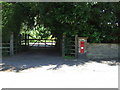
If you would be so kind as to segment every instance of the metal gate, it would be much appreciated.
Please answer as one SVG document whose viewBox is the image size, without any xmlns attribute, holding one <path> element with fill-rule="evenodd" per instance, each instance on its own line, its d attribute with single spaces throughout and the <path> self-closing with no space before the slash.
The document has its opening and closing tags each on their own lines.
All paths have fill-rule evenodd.
<svg viewBox="0 0 120 90">
<path fill-rule="evenodd" d="M 28 46 L 32 48 L 50 48 L 55 47 L 56 43 L 56 38 L 45 39 L 31 38 L 30 35 L 26 34 L 23 36 L 22 35 L 21 44 L 21 45 Z"/>
</svg>

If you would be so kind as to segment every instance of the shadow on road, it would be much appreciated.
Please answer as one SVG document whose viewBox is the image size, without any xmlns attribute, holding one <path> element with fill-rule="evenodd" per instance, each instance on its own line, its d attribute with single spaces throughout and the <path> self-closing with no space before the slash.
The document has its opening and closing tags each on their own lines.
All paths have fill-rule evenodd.
<svg viewBox="0 0 120 90">
<path fill-rule="evenodd" d="M 63 59 L 56 49 L 51 49 L 52 48 L 48 49 L 33 49 L 26 52 L 24 52 L 20 54 L 16 55 L 12 57 L 9 57 L 3 58 L 2 64 L 3 63 L 2 67 L 0 71 L 12 71 L 19 72 L 19 71 L 31 68 L 35 68 L 44 66 L 55 65 L 55 67 L 49 69 L 55 70 L 61 68 L 62 65 L 66 65 L 71 66 L 76 65 L 76 66 L 80 65 L 84 65 L 85 63 L 93 61 L 95 62 L 104 63 L 101 61 L 111 61 L 109 64 L 109 62 L 106 64 L 113 65 L 117 65 L 117 61 L 116 59 L 114 60 L 97 60 L 81 59 L 73 59 L 69 60 L 71 59 L 66 60 L 68 59 Z"/>
</svg>

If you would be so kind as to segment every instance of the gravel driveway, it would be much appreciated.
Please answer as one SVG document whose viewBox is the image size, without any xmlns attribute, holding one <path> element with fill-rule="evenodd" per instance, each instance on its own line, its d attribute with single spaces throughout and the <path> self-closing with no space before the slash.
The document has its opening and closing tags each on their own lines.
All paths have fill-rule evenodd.
<svg viewBox="0 0 120 90">
<path fill-rule="evenodd" d="M 84 64 L 85 63 L 85 59 L 84 61 L 80 60 L 82 61 L 78 60 L 74 59 L 75 60 L 69 60 L 63 59 L 59 53 L 58 54 L 57 50 L 49 48 L 47 49 L 38 49 L 40 50 L 35 49 L 37 50 L 33 49 L 28 51 L 14 56 L 13 57 L 3 58 L 3 63 L 6 64 L 2 66 L 7 68 L 3 68 L 3 70 L 11 70 L 11 68 L 15 70 L 22 70 L 32 68 L 40 67 L 45 66 L 53 65 L 57 66 L 52 69 L 57 69 L 61 67 L 61 66 L 65 64 L 69 66 Z"/>
<path fill-rule="evenodd" d="M 30 50 L 29 52 L 25 52 L 11 57 L 4 58 L 3 63 L 6 65 L 3 65 L 3 71 L 0 72 L 0 79 L 2 82 L 1 84 L 0 82 L 0 86 L 6 88 L 51 88 L 118 88 L 118 66 L 114 60 L 113 61 L 107 60 L 101 60 L 101 62 L 97 61 L 85 60 L 68 60 L 64 59 L 58 54 L 56 50 L 51 49 L 47 49 L 45 50 L 42 49 L 38 50 Z"/>
</svg>

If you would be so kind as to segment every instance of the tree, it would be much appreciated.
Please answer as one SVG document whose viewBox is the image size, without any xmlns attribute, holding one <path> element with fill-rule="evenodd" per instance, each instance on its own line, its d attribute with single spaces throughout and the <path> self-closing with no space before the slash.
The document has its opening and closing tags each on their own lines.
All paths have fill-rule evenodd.
<svg viewBox="0 0 120 90">
<path fill-rule="evenodd" d="M 80 36 L 82 36 L 89 37 L 89 41 L 92 42 L 118 42 L 118 36 L 120 36 L 120 11 L 120 4 L 118 3 L 102 3 L 92 2 L 86 3 L 88 2 L 81 3 L 83 2 L 78 3 L 74 2 L 68 3 L 57 3 L 59 2 L 53 3 L 43 3 L 35 2 L 33 3 L 29 2 L 27 3 L 3 3 L 3 35 L 11 32 L 11 31 L 15 33 L 18 35 L 22 27 L 24 27 L 22 24 L 24 23 L 25 27 L 26 25 L 29 30 L 32 30 L 37 27 L 41 25 L 42 25 L 46 28 L 49 28 L 49 30 L 52 34 L 54 36 L 60 39 L 63 33 L 74 35 L 77 34 Z"/>
</svg>

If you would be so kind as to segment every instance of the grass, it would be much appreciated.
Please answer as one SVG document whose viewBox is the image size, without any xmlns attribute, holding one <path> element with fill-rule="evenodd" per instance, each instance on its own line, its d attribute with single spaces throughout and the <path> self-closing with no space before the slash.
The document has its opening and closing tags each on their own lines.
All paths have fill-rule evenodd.
<svg viewBox="0 0 120 90">
<path fill-rule="evenodd" d="M 64 56 L 65 59 L 74 59 L 76 57 L 72 56 Z"/>
</svg>

